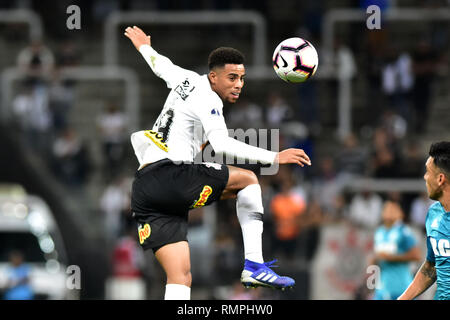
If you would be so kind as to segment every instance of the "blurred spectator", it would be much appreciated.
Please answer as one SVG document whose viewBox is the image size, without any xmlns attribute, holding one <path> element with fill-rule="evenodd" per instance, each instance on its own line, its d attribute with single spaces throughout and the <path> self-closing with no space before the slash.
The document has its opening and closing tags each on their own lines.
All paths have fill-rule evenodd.
<svg viewBox="0 0 450 320">
<path fill-rule="evenodd" d="M 419 144 L 415 141 L 411 141 L 404 144 L 404 153 L 402 157 L 401 172 L 401 177 L 408 178 L 421 179 L 425 173 L 425 169 L 424 164 L 426 161 L 426 156 L 421 152 Z"/>
<path fill-rule="evenodd" d="M 278 250 L 287 257 L 291 259 L 294 257 L 297 249 L 297 239 L 302 228 L 301 217 L 305 212 L 306 208 L 306 197 L 295 189 L 295 182 L 293 176 L 286 170 L 287 173 L 280 177 L 280 192 L 274 196 L 271 202 L 270 209 L 273 219 L 275 236 L 274 239 L 274 251 L 278 253 Z"/>
<path fill-rule="evenodd" d="M 274 188 L 275 182 L 272 175 L 262 175 L 260 176 L 259 177 L 259 181 L 262 191 L 262 195 L 263 207 L 266 208 L 270 208 L 270 203 L 273 197 L 276 193 L 275 186 Z"/>
<path fill-rule="evenodd" d="M 6 290 L 4 294 L 4 300 L 32 300 L 34 296 L 30 283 L 30 268 L 24 261 L 24 257 L 22 252 L 18 251 L 12 251 L 9 256 L 10 265 L 7 270 L 7 279 Z"/>
<path fill-rule="evenodd" d="M 372 145 L 373 151 L 375 151 L 387 148 L 392 150 L 396 150 L 398 141 L 394 139 L 394 138 L 386 128 L 383 125 L 376 127 L 374 132 Z"/>
<path fill-rule="evenodd" d="M 414 78 L 412 73 L 411 58 L 408 53 L 400 53 L 396 47 L 392 46 L 386 55 L 386 61 L 382 69 L 382 89 L 384 94 L 387 98 L 389 110 L 393 110 L 408 122 L 412 120 L 410 116 L 409 96 L 414 82 Z"/>
<path fill-rule="evenodd" d="M 120 170 L 125 153 L 125 144 L 127 137 L 127 120 L 125 114 L 118 107 L 115 103 L 109 103 L 104 111 L 100 115 L 97 120 L 97 125 L 99 129 L 102 142 L 102 145 L 104 161 L 105 173 L 107 177 L 114 177 Z"/>
<path fill-rule="evenodd" d="M 389 178 L 398 177 L 401 175 L 400 170 L 401 158 L 399 152 L 399 146 L 400 140 L 396 140 L 385 127 L 380 126 L 376 128 L 373 138 L 373 148 L 370 161 L 370 167 L 369 171 L 371 176 L 378 178 Z"/>
<path fill-rule="evenodd" d="M 307 81 L 301 85 L 297 87 L 298 99 L 298 107 L 300 118 L 308 127 L 312 135 L 316 136 L 320 134 L 322 128 L 319 109 L 318 102 L 318 85 L 316 81 Z"/>
<path fill-rule="evenodd" d="M 381 270 L 377 289 L 376 287 L 374 298 L 376 300 L 394 300 L 398 298 L 410 284 L 413 278 L 410 268 L 409 262 L 419 261 L 422 258 L 420 250 L 410 228 L 403 223 L 404 214 L 398 202 L 386 201 L 383 207 L 382 216 L 383 225 L 376 229 L 374 236 L 374 256 L 370 264 L 378 264 Z"/>
<path fill-rule="evenodd" d="M 437 61 L 438 58 L 436 54 L 428 41 L 422 38 L 418 43 L 412 55 L 414 79 L 414 84 L 412 94 L 414 109 L 415 113 L 414 120 L 414 129 L 417 134 L 422 134 L 426 131 L 430 110 L 430 104 L 433 81 L 436 73 Z"/>
<path fill-rule="evenodd" d="M 306 210 L 302 217 L 302 232 L 300 235 L 301 248 L 300 252 L 302 257 L 306 259 L 309 263 L 313 259 L 320 244 L 320 230 L 323 223 L 332 220 L 325 216 L 323 211 L 318 201 L 312 200 L 314 201 L 308 201 L 308 205 Z"/>
<path fill-rule="evenodd" d="M 103 214 L 107 239 L 115 241 L 123 231 L 128 227 L 125 219 L 130 212 L 130 192 L 131 188 L 130 181 L 126 176 L 117 176 L 105 189 L 100 199 L 100 208 Z"/>
<path fill-rule="evenodd" d="M 31 43 L 31 44 L 20 51 L 17 58 L 17 63 L 20 69 L 24 72 L 30 77 L 34 79 L 40 79 L 49 76 L 54 66 L 55 61 L 54 56 L 50 49 L 41 42 L 36 40 Z"/>
<path fill-rule="evenodd" d="M 53 117 L 53 127 L 57 134 L 59 133 L 67 127 L 67 119 L 73 106 L 75 98 L 75 94 L 73 88 L 73 82 L 69 80 L 62 80 L 59 73 L 59 69 L 54 71 L 49 88 L 49 107 L 52 113 Z"/>
<path fill-rule="evenodd" d="M 51 134 L 52 122 L 51 124 L 52 116 L 48 101 L 48 89 L 44 86 L 38 85 L 34 85 L 34 82 L 30 80 L 26 80 L 22 87 L 20 92 L 14 99 L 12 103 L 13 111 L 22 127 L 25 133 L 26 143 L 33 149 L 43 155 L 47 155 L 50 147 Z"/>
<path fill-rule="evenodd" d="M 381 118 L 381 126 L 385 131 L 392 141 L 401 140 L 406 136 L 408 126 L 405 118 L 393 110 L 391 109 L 387 109 L 382 113 Z"/>
<path fill-rule="evenodd" d="M 122 236 L 117 241 L 113 253 L 113 276 L 118 277 L 139 277 L 142 275 L 141 271 L 143 268 L 144 261 L 143 252 L 139 246 L 136 237 L 137 233 L 135 228 L 130 228 L 125 230 Z"/>
<path fill-rule="evenodd" d="M 435 201 L 431 200 L 428 196 L 427 192 L 421 192 L 417 197 L 413 199 L 411 206 L 409 215 L 411 223 L 417 227 L 421 228 L 425 233 L 425 222 L 427 213 L 429 208 Z"/>
<path fill-rule="evenodd" d="M 438 52 L 443 52 L 447 51 L 450 37 L 449 36 L 448 20 L 437 19 L 430 21 L 429 26 L 430 33 L 429 38 L 432 45 L 436 50 Z M 450 0 L 425 0 L 419 2 L 420 7 L 428 9 L 442 9 L 447 10 L 450 5 Z"/>
<path fill-rule="evenodd" d="M 400 171 L 400 163 L 398 158 L 394 152 L 390 148 L 384 147 L 386 148 L 381 148 L 375 151 L 374 159 L 372 159 L 373 163 L 373 177 L 378 178 L 391 178 L 398 177 L 400 174 L 399 169 Z"/>
<path fill-rule="evenodd" d="M 228 228 L 225 223 L 218 225 L 214 243 L 214 250 L 213 269 L 216 273 L 222 275 L 219 277 L 215 277 L 214 281 L 214 285 L 226 285 L 235 280 L 234 274 L 238 274 L 241 272 L 242 264 L 241 246 L 236 244 L 235 239 L 239 239 L 238 236 L 233 237 L 229 232 Z M 234 229 L 237 230 L 238 226 Z"/>
<path fill-rule="evenodd" d="M 349 134 L 344 140 L 341 148 L 338 152 L 336 158 L 336 167 L 338 171 L 338 176 L 339 182 L 344 182 L 351 177 L 360 176 L 364 175 L 366 171 L 367 151 L 360 145 L 358 137 L 354 134 Z"/>
<path fill-rule="evenodd" d="M 15 97 L 12 102 L 12 109 L 17 121 L 19 125 L 22 130 L 26 131 L 31 127 L 30 123 L 32 119 L 30 119 L 30 112 L 35 108 L 34 105 L 35 103 L 33 93 L 33 88 L 32 84 L 28 81 L 24 81 L 19 89 L 19 93 Z"/>
<path fill-rule="evenodd" d="M 340 188 L 336 180 L 336 169 L 332 156 L 324 156 L 319 161 L 318 167 L 318 172 L 315 172 L 312 184 L 313 201 L 316 201 L 327 217 L 334 220 L 339 218 L 339 212 L 337 204 L 340 193 Z"/>
<path fill-rule="evenodd" d="M 74 41 L 70 39 L 65 39 L 60 45 L 56 54 L 56 64 L 58 68 L 65 67 L 75 67 L 79 65 L 82 58 L 81 52 L 77 47 Z"/>
<path fill-rule="evenodd" d="M 383 203 L 382 198 L 377 194 L 367 190 L 361 192 L 354 195 L 350 203 L 349 208 L 349 220 L 356 225 L 364 227 L 370 229 L 374 229 L 380 223 L 381 219 L 381 214 Z"/>
<path fill-rule="evenodd" d="M 80 186 L 86 182 L 90 168 L 90 163 L 88 157 L 88 153 L 87 148 L 83 141 L 78 136 L 74 129 L 68 127 L 55 139 L 53 146 L 53 155 L 52 166 L 55 173 L 64 183 L 73 186 Z"/>
<path fill-rule="evenodd" d="M 293 115 L 293 111 L 290 105 L 286 103 L 286 102 L 280 94 L 274 91 L 272 91 L 269 95 L 268 99 L 268 103 L 266 113 L 266 123 L 269 128 L 281 128 L 282 124 L 288 120 L 292 119 Z"/>
<path fill-rule="evenodd" d="M 241 98 L 236 104 L 232 106 L 227 118 L 228 119 L 229 127 L 235 129 L 240 128 L 244 129 L 253 128 L 259 128 L 263 127 L 263 112 L 261 106 L 255 103 L 250 101 L 246 98 Z"/>
<path fill-rule="evenodd" d="M 306 125 L 301 122 L 297 121 L 291 121 L 283 124 L 280 128 L 280 142 L 279 146 L 280 150 L 290 148 L 296 148 L 303 149 L 310 159 L 313 164 L 315 160 L 315 139 Z M 306 179 L 312 178 L 312 168 L 308 166 L 305 167 L 295 166 L 293 168 L 294 174 L 295 174 Z"/>
<path fill-rule="evenodd" d="M 146 298 L 146 285 L 142 273 L 145 261 L 142 249 L 140 247 L 137 242 L 135 228 L 131 228 L 126 230 L 124 234 L 117 242 L 112 255 L 112 262 L 113 272 L 111 277 L 107 282 L 107 298 L 121 300 L 141 300 Z"/>
</svg>

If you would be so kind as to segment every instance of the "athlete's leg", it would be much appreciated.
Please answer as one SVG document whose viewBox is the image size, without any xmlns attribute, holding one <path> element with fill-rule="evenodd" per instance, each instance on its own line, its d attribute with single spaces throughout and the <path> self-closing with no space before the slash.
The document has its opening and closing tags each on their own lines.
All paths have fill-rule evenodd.
<svg viewBox="0 0 450 320">
<path fill-rule="evenodd" d="M 242 230 L 245 260 L 244 269 L 241 275 L 241 282 L 246 286 L 264 286 L 282 289 L 293 286 L 295 282 L 292 278 L 280 276 L 269 268 L 275 262 L 264 263 L 262 252 L 263 213 L 264 211 L 262 201 L 261 187 L 255 174 L 251 171 L 235 167 L 228 166 L 229 172 L 229 177 L 227 185 L 222 194 L 221 199 L 228 199 L 237 198 L 236 207 L 238 219 Z"/>
<path fill-rule="evenodd" d="M 167 244 L 160 248 L 155 252 L 155 256 L 161 265 L 167 277 L 165 296 L 165 300 L 190 300 L 190 290 L 192 279 L 190 268 L 190 251 L 187 241 L 179 241 L 179 242 Z"/>
<path fill-rule="evenodd" d="M 229 177 L 227 185 L 222 195 L 221 199 L 228 199 L 237 198 L 236 209 L 238 218 L 242 231 L 245 259 L 259 263 L 263 263 L 262 244 L 263 222 L 262 216 L 264 211 L 262 201 L 261 189 L 256 176 L 252 171 L 231 166 L 228 166 L 229 172 Z"/>
</svg>

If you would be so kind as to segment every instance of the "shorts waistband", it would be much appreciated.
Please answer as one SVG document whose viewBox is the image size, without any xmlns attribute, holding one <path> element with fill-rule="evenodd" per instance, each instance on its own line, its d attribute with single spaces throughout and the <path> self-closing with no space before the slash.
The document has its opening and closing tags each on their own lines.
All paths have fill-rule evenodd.
<svg viewBox="0 0 450 320">
<path fill-rule="evenodd" d="M 169 163 L 173 163 L 172 161 L 166 158 L 167 159 L 162 159 L 155 162 L 151 163 L 147 165 L 143 168 L 139 170 L 136 171 L 135 176 L 138 177 L 142 176 L 144 174 L 149 171 L 157 168 L 161 166 Z"/>
</svg>

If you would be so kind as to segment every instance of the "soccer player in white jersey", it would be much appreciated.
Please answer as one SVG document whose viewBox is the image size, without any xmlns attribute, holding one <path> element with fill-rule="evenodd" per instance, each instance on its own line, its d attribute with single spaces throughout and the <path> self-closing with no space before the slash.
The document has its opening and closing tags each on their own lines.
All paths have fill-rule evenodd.
<svg viewBox="0 0 450 320">
<path fill-rule="evenodd" d="M 188 211 L 224 199 L 236 199 L 237 216 L 242 230 L 245 260 L 240 282 L 247 286 L 263 286 L 281 289 L 295 285 L 294 279 L 276 274 L 270 267 L 274 262 L 264 262 L 262 251 L 263 209 L 260 186 L 256 175 L 251 171 L 229 165 L 210 163 L 195 163 L 194 159 L 208 140 L 216 153 L 257 161 L 263 164 L 286 164 L 311 165 L 310 159 L 303 150 L 291 148 L 277 153 L 252 146 L 229 137 L 222 111 L 224 102 L 235 103 L 241 94 L 245 76 L 244 57 L 239 51 L 232 48 L 218 48 L 211 53 L 208 60 L 209 74 L 201 75 L 175 65 L 167 58 L 157 53 L 151 46 L 151 38 L 135 26 L 126 28 L 125 33 L 156 75 L 164 80 L 171 90 L 161 112 L 152 129 L 132 133 L 131 141 L 140 165 L 133 182 L 131 207 L 138 226 L 139 241 L 144 250 L 151 248 L 167 276 L 164 299 L 190 299 L 191 276 L 190 269 L 190 257 L 187 235 Z"/>
</svg>

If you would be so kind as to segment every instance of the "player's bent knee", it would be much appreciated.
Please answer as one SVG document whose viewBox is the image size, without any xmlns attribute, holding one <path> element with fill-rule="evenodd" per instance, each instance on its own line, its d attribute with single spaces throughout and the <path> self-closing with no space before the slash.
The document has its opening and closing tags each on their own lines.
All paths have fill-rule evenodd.
<svg viewBox="0 0 450 320">
<path fill-rule="evenodd" d="M 234 189 L 239 190 L 244 188 L 249 185 L 253 184 L 257 184 L 259 183 L 258 179 L 256 175 L 253 171 L 245 169 L 233 167 L 229 167 L 230 177 L 229 176 L 228 186 Z"/>
<path fill-rule="evenodd" d="M 192 275 L 189 269 L 185 271 L 176 273 L 177 274 L 167 274 L 167 283 L 170 284 L 179 284 L 191 287 L 192 279 Z"/>
<path fill-rule="evenodd" d="M 247 170 L 246 169 L 248 183 L 247 186 L 250 185 L 255 184 L 259 184 L 259 183 L 258 179 L 256 175 L 253 171 Z"/>
</svg>

